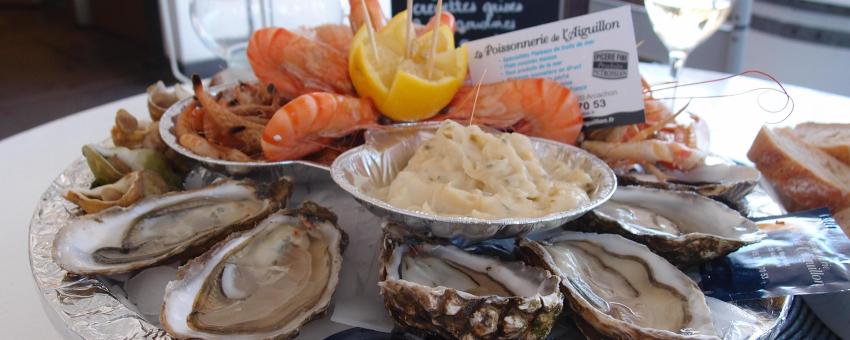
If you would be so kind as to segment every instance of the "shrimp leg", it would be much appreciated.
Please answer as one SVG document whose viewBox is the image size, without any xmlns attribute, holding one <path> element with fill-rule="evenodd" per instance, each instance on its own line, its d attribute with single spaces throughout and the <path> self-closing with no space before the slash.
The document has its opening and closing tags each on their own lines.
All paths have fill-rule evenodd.
<svg viewBox="0 0 850 340">
<path fill-rule="evenodd" d="M 205 111 L 205 120 L 209 119 L 209 122 L 204 124 L 205 133 L 210 137 L 223 144 L 240 150 L 247 154 L 257 154 L 261 149 L 260 140 L 264 126 L 233 113 L 219 103 L 205 91 L 199 77 L 193 75 L 193 84 L 195 95 L 198 100 Z M 209 131 L 207 130 L 214 127 L 215 131 Z"/>
</svg>

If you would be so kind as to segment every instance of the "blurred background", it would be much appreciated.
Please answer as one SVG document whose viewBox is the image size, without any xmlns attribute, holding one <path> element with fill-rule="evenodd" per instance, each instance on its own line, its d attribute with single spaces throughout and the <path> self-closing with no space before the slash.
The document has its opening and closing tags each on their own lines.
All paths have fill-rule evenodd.
<svg viewBox="0 0 850 340">
<path fill-rule="evenodd" d="M 226 67 L 220 52 L 199 36 L 198 29 L 206 24 L 196 16 L 194 26 L 190 9 L 192 1 L 158 0 L 0 0 L 0 63 L 4 66 L 1 74 L 0 111 L 5 124 L 0 124 L 0 139 L 54 119 L 114 100 L 144 92 L 147 86 L 159 80 L 174 84 L 176 74 L 211 76 Z M 770 73 L 785 83 L 800 85 L 850 96 L 850 0 L 740 0 L 735 2 L 731 15 L 715 34 L 691 53 L 686 66 L 726 72 L 756 69 Z M 642 0 L 551 0 L 559 4 L 559 18 L 626 5 L 631 6 L 638 41 L 644 41 L 638 50 L 642 61 L 667 63 L 667 50 L 654 34 Z M 312 21 L 328 21 L 327 16 L 343 21 L 348 10 L 348 1 L 269 0 L 285 10 L 287 5 L 310 3 L 311 8 L 294 16 L 280 16 L 286 24 L 308 24 Z M 226 28 L 229 22 L 236 26 L 240 22 L 233 12 L 234 18 L 220 17 L 213 27 Z M 399 8 L 391 9 L 391 0 L 381 2 L 388 16 Z M 417 3 L 433 3 L 433 0 L 417 0 Z M 173 68 L 168 57 L 173 55 Z"/>
</svg>

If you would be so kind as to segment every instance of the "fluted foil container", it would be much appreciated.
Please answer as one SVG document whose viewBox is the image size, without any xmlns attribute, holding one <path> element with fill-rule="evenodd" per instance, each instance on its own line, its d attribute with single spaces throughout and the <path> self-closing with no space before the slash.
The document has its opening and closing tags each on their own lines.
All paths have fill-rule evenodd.
<svg viewBox="0 0 850 340">
<path fill-rule="evenodd" d="M 327 170 L 328 167 L 318 163 L 298 160 L 270 162 L 259 160 L 248 162 L 243 162 L 231 161 L 208 157 L 199 155 L 180 145 L 174 132 L 175 118 L 189 106 L 194 103 L 194 97 L 189 97 L 178 101 L 169 108 L 162 116 L 159 123 L 159 131 L 162 139 L 168 147 L 172 149 L 181 155 L 198 162 L 211 170 L 237 176 L 261 173 L 272 175 L 287 168 L 297 167 L 303 165 L 320 168 Z M 234 85 L 222 85 L 212 87 L 207 90 L 214 95 Z"/>
<path fill-rule="evenodd" d="M 365 135 L 366 143 L 341 154 L 331 166 L 331 178 L 342 188 L 353 196 L 373 213 L 406 226 L 416 233 L 431 236 L 451 239 L 464 245 L 487 239 L 514 237 L 555 228 L 580 216 L 608 200 L 616 189 L 616 178 L 613 171 L 604 161 L 579 148 L 549 140 L 531 137 L 531 144 L 538 157 L 560 160 L 589 173 L 595 186 L 589 193 L 590 200 L 585 204 L 569 210 L 538 217 L 487 219 L 472 217 L 439 215 L 427 212 L 397 208 L 373 195 L 376 189 L 388 186 L 396 176 L 406 165 L 421 144 L 431 138 L 439 127 L 441 123 L 412 123 L 395 125 L 367 131 Z"/>
</svg>

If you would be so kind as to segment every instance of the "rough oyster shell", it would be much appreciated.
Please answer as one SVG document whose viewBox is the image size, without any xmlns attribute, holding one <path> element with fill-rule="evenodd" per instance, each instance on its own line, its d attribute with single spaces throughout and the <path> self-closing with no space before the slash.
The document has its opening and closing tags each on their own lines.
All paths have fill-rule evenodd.
<svg viewBox="0 0 850 340">
<path fill-rule="evenodd" d="M 747 244 L 753 243 L 763 238 L 756 224 L 729 207 L 711 199 L 689 192 L 663 190 L 633 186 L 620 186 L 609 201 L 577 220 L 566 225 L 566 229 L 603 233 L 614 233 L 643 244 L 672 263 L 681 267 L 696 264 L 728 254 Z"/>
<path fill-rule="evenodd" d="M 616 235 L 570 232 L 566 232 L 541 242 L 523 239 L 518 242 L 518 253 L 526 262 L 546 268 L 562 278 L 561 287 L 565 300 L 582 332 L 590 338 L 641 339 L 718 339 L 704 295 L 690 278 L 665 260 L 650 251 L 644 246 Z"/>
<path fill-rule="evenodd" d="M 297 335 L 302 325 L 322 315 L 327 308 L 337 285 L 342 262 L 342 254 L 347 242 L 347 236 L 336 224 L 336 216 L 326 209 L 307 201 L 300 209 L 272 214 L 253 229 L 233 235 L 210 250 L 180 268 L 177 280 L 168 283 L 161 315 L 161 324 L 170 335 L 179 338 L 201 338 L 242 339 L 291 338 Z"/>
<path fill-rule="evenodd" d="M 686 171 L 661 170 L 669 178 L 663 182 L 653 175 L 639 172 L 618 172 L 619 183 L 623 185 L 637 185 L 668 190 L 689 191 L 718 200 L 733 206 L 739 202 L 756 187 L 761 177 L 760 171 L 751 167 L 734 164 L 721 163 L 717 164 L 705 165 Z"/>
<path fill-rule="evenodd" d="M 547 271 L 517 262 L 504 262 L 494 258 L 467 253 L 452 245 L 443 245 L 403 239 L 386 232 L 380 259 L 379 286 L 387 309 L 397 324 L 409 331 L 442 338 L 544 339 L 551 329 L 562 308 L 562 296 L 558 288 L 560 280 Z"/>
<path fill-rule="evenodd" d="M 253 182 L 247 181 L 223 180 L 201 189 L 171 193 L 144 199 L 127 208 L 115 207 L 82 217 L 63 227 L 56 235 L 53 246 L 53 259 L 62 268 L 70 272 L 80 274 L 115 274 L 128 272 L 161 263 L 182 255 L 196 254 L 233 232 L 253 227 L 256 223 L 285 204 L 290 192 L 290 183 L 284 179 L 274 184 L 269 195 L 261 195 Z"/>
<path fill-rule="evenodd" d="M 70 201 L 76 204 L 87 213 L 95 213 L 114 206 L 126 207 L 145 197 L 158 195 L 169 191 L 169 187 L 161 177 L 155 172 L 144 170 L 129 173 L 116 182 L 111 184 L 105 185 L 92 189 L 72 189 L 66 192 L 64 197 Z"/>
</svg>

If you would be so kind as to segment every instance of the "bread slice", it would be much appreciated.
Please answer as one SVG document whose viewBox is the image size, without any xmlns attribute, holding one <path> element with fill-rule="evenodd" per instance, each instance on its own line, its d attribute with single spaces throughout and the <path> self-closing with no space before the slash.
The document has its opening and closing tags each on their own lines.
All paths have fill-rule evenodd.
<svg viewBox="0 0 850 340">
<path fill-rule="evenodd" d="M 850 205 L 850 166 L 840 162 L 823 151 L 807 144 L 787 128 L 770 129 L 763 126 L 747 154 L 768 181 L 773 185 L 786 209 L 793 211 L 823 207 L 829 207 L 833 213 Z"/>
<path fill-rule="evenodd" d="M 839 225 L 847 236 L 850 237 L 850 206 L 834 213 L 834 217 Z"/>
<path fill-rule="evenodd" d="M 833 124 L 807 122 L 797 125 L 793 130 L 803 141 L 822 150 L 846 164 L 850 165 L 850 124 Z"/>
</svg>

